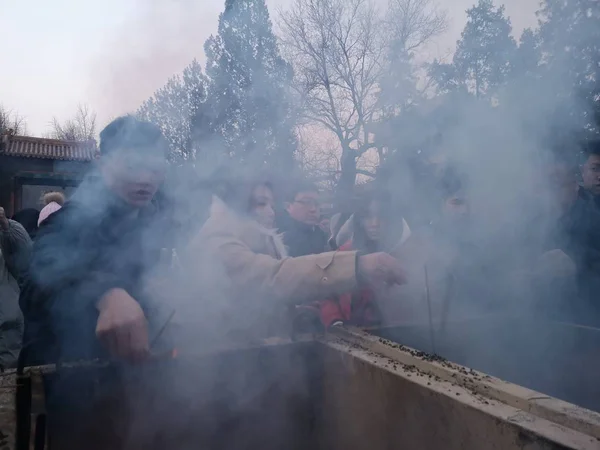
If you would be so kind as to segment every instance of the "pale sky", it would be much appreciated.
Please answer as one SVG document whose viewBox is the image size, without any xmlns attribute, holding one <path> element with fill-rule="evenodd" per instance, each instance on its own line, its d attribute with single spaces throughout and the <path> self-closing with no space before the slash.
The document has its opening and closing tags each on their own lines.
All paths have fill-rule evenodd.
<svg viewBox="0 0 600 450">
<path fill-rule="evenodd" d="M 216 30 L 219 12 L 225 7 L 223 0 L 0 0 L 0 104 L 26 118 L 29 134 L 41 135 L 48 131 L 48 125 L 54 116 L 62 120 L 72 116 L 78 103 L 85 103 L 98 113 L 98 125 L 102 128 L 111 118 L 134 110 L 172 75 L 179 72 L 195 57 L 204 64 L 203 43 Z M 465 10 L 477 0 L 438 0 L 440 5 L 449 11 L 450 23 L 448 32 L 438 40 L 432 50 L 433 56 L 447 57 L 452 51 L 466 20 Z M 535 11 L 540 0 L 504 0 L 517 37 L 523 28 L 536 25 Z M 266 0 L 273 19 L 278 8 L 285 8 L 293 0 Z M 388 0 L 375 0 L 377 4 L 385 5 Z"/>
</svg>

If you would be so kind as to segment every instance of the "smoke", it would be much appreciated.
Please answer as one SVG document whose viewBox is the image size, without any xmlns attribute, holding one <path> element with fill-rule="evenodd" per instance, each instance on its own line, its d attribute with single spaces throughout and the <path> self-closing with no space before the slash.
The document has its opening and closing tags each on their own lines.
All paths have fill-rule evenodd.
<svg viewBox="0 0 600 450">
<path fill-rule="evenodd" d="M 103 48 L 91 62 L 89 70 L 88 95 L 90 104 L 94 105 L 102 124 L 126 112 L 134 111 L 175 73 L 180 73 L 195 57 L 204 66 L 205 60 L 203 45 L 207 38 L 216 31 L 218 16 L 223 8 L 223 0 L 206 0 L 201 2 L 192 0 L 131 0 L 132 4 L 126 10 L 122 26 L 106 36 Z M 448 31 L 417 56 L 423 61 L 451 54 L 464 24 L 464 11 L 473 3 L 469 0 L 453 0 L 450 5 L 443 4 L 450 12 L 451 19 Z M 524 28 L 535 26 L 535 11 L 538 6 L 537 0 L 512 0 L 504 2 L 511 17 L 516 35 Z M 268 0 L 267 4 L 273 16 L 280 9 L 285 10 L 293 0 Z M 376 0 L 377 7 L 384 8 L 387 4 L 387 0 Z"/>
<path fill-rule="evenodd" d="M 515 80 L 499 93 L 499 105 L 490 108 L 488 103 L 458 95 L 449 102 L 451 118 L 436 141 L 434 152 L 443 154 L 450 165 L 462 171 L 471 208 L 470 222 L 452 245 L 445 239 L 435 241 L 429 268 L 429 287 L 438 349 L 432 348 L 428 333 L 423 260 L 409 248 L 403 259 L 411 273 L 409 285 L 396 289 L 386 308 L 406 325 L 382 335 L 425 351 L 438 351 L 444 357 L 547 394 L 597 410 L 599 404 L 585 395 L 592 387 L 589 379 L 564 369 L 568 361 L 598 338 L 592 330 L 586 334 L 566 325 L 555 325 L 552 321 L 581 323 L 598 319 L 598 311 L 581 285 L 597 286 L 598 272 L 592 273 L 581 258 L 583 253 L 596 250 L 579 248 L 572 240 L 585 239 L 583 227 L 561 229 L 560 198 L 576 194 L 575 173 L 582 131 L 587 125 L 585 119 L 570 113 L 574 110 L 590 113 L 588 104 L 578 99 L 571 78 L 557 66 L 534 84 Z M 400 162 L 397 176 L 391 184 L 410 207 L 415 217 L 431 215 L 427 207 L 434 201 L 430 193 L 402 179 L 407 167 Z M 561 248 L 572 258 L 580 272 L 576 280 L 570 267 L 557 259 L 550 261 L 541 255 L 554 248 Z M 454 238 L 443 219 L 433 215 L 438 234 Z M 397 140 L 419 140 L 409 133 L 396 135 Z M 566 168 L 556 177 L 555 164 L 562 164 Z M 594 213 L 590 211 L 587 219 L 580 216 L 573 220 L 590 220 Z M 588 239 L 582 246 L 597 246 Z M 533 356 L 544 355 L 533 363 Z"/>
<path fill-rule="evenodd" d="M 498 104 L 462 95 L 446 95 L 439 129 L 424 113 L 420 126 L 393 131 L 391 141 L 422 144 L 424 152 L 442 154 L 451 166 L 460 168 L 471 209 L 471 222 L 454 234 L 442 216 L 443 198 L 437 197 L 436 176 L 415 175 L 410 161 L 424 156 L 419 152 L 388 165 L 386 184 L 401 208 L 393 222 L 398 225 L 404 217 L 420 240 L 395 250 L 409 273 L 409 285 L 384 293 L 389 314 L 404 314 L 400 319 L 424 323 L 425 314 L 423 266 L 431 262 L 431 299 L 434 305 L 435 323 L 490 312 L 509 317 L 540 312 L 538 301 L 545 301 L 544 314 L 561 312 L 550 303 L 558 293 L 553 270 L 537 274 L 540 256 L 548 249 L 533 239 L 555 225 L 556 216 L 545 211 L 537 193 L 556 193 L 547 168 L 553 135 L 568 136 L 585 124 L 574 122 L 555 91 L 568 91 L 571 80 L 559 76 L 541 83 L 511 83 L 509 95 L 501 91 Z M 176 310 L 177 317 L 170 326 L 185 361 L 167 372 L 168 392 L 158 392 L 173 401 L 149 405 L 134 398 L 142 389 L 127 394 L 136 411 L 156 411 L 155 420 L 165 419 L 173 431 L 193 428 L 184 411 L 191 410 L 209 437 L 214 432 L 235 440 L 240 431 L 260 441 L 262 432 L 278 439 L 289 438 L 287 419 L 298 417 L 287 403 L 302 406 L 302 418 L 307 419 L 308 387 L 302 382 L 294 383 L 287 378 L 300 368 L 297 360 L 283 349 L 279 359 L 267 350 L 232 355 L 226 352 L 196 365 L 189 361 L 197 354 L 209 353 L 230 342 L 248 347 L 264 344 L 264 337 L 290 332 L 291 324 L 287 315 L 295 300 L 306 301 L 325 278 L 321 274 L 336 258 L 349 269 L 356 262 L 339 253 L 315 264 L 314 260 L 286 260 L 287 270 L 267 254 L 275 250 L 263 244 L 277 238 L 273 232 L 260 228 L 242 211 L 233 211 L 219 201 L 213 204 L 211 223 L 197 233 L 205 220 L 194 208 L 208 203 L 220 182 L 241 184 L 259 176 L 251 167 L 218 180 L 215 161 L 204 160 L 203 175 L 212 176 L 212 186 L 202 186 L 193 174 L 176 179 L 167 194 L 173 208 L 170 225 L 156 234 L 142 234 L 142 249 L 178 244 L 180 263 L 152 273 L 161 283 L 147 283 L 146 294 Z M 203 41 L 213 31 L 222 2 L 154 1 L 139 4 L 137 22 L 111 38 L 113 45 L 95 69 L 94 90 L 105 106 L 101 111 L 107 117 L 124 109 L 133 110 L 173 73 L 173 66 L 182 68 L 201 53 Z M 110 249 L 126 259 L 115 263 L 117 271 L 142 254 L 144 267 L 155 262 L 136 246 L 114 248 Z M 443 314 L 449 272 L 457 284 L 448 318 Z M 112 216 L 100 219 L 114 234 L 127 225 Z M 61 241 L 80 261 L 85 250 L 68 243 L 68 238 Z M 204 156 L 222 149 L 211 141 L 201 143 Z M 148 421 L 136 433 L 154 432 L 160 424 Z M 56 267 L 45 276 L 49 283 L 65 274 Z M 90 197 L 95 213 L 110 200 Z M 537 336 L 535 328 L 520 334 L 521 344 Z M 482 350 L 480 346 L 464 360 L 473 361 Z M 496 337 L 487 335 L 479 343 L 491 342 Z M 67 228 L 86 229 L 85 222 Z M 268 421 L 259 419 L 264 410 L 268 411 Z M 275 195 L 287 186 L 276 184 Z M 545 345 L 553 346 L 553 337 L 547 337 Z M 257 86 L 270 80 L 253 80 Z M 244 193 L 249 206 L 251 191 Z M 342 276 L 353 270 L 340 270 Z M 290 173 L 279 173 L 284 180 Z M 345 285 L 350 290 L 354 279 Z"/>
</svg>

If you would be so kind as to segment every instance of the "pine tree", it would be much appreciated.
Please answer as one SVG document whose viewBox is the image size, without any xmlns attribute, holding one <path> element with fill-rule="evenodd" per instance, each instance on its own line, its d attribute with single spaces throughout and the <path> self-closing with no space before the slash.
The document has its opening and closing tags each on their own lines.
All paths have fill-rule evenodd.
<svg viewBox="0 0 600 450">
<path fill-rule="evenodd" d="M 508 118 L 518 112 L 520 119 L 517 126 L 522 130 L 523 136 L 533 136 L 547 133 L 546 128 L 553 106 L 546 99 L 551 88 L 546 84 L 546 76 L 542 63 L 542 56 L 539 32 L 529 29 L 525 29 L 520 37 L 519 44 L 511 60 L 511 72 L 507 84 L 498 96 L 499 103 L 503 109 Z"/>
<path fill-rule="evenodd" d="M 572 122 L 598 133 L 600 129 L 600 3 L 596 0 L 544 0 L 538 14 L 540 18 L 540 33 L 546 65 L 546 73 L 554 78 L 557 87 L 554 94 L 563 98 L 563 114 L 567 114 Z"/>
<path fill-rule="evenodd" d="M 258 166 L 268 165 L 288 170 L 293 167 L 293 158 L 296 147 L 294 110 L 292 106 L 289 87 L 292 77 L 291 68 L 280 55 L 267 8 L 264 0 L 226 0 L 225 10 L 219 17 L 218 35 L 209 37 L 205 45 L 207 60 L 207 74 L 210 79 L 210 116 L 199 118 L 194 125 L 201 128 L 207 123 L 213 135 L 209 146 L 212 151 L 222 152 L 235 161 Z"/>
<path fill-rule="evenodd" d="M 195 60 L 185 68 L 182 75 L 177 75 L 168 80 L 165 86 L 156 91 L 152 97 L 144 102 L 137 112 L 140 117 L 153 123 L 160 127 L 171 146 L 172 152 L 171 158 L 175 160 L 195 160 L 197 152 L 195 142 L 192 138 L 192 120 L 199 116 L 205 107 L 208 80 L 202 72 L 200 64 Z"/>
<path fill-rule="evenodd" d="M 540 74 L 539 68 L 542 58 L 540 42 L 540 35 L 533 30 L 528 28 L 522 32 L 519 43 L 511 63 L 512 67 L 512 77 L 518 77 L 537 78 Z"/>
<path fill-rule="evenodd" d="M 495 9 L 491 0 L 479 0 L 478 4 L 467 11 L 468 21 L 461 35 L 454 58 L 454 63 L 461 77 L 467 84 L 470 90 L 478 97 L 492 94 L 494 89 L 502 84 L 506 79 L 510 70 L 510 61 L 516 46 L 515 42 L 511 35 L 512 27 L 509 19 L 504 16 L 504 5 Z"/>
<path fill-rule="evenodd" d="M 412 62 L 412 55 L 402 47 L 393 42 L 387 54 L 386 69 L 382 74 L 380 82 L 380 91 L 378 95 L 378 100 L 381 105 L 384 117 L 392 117 L 409 108 L 417 102 L 420 98 L 420 94 L 417 88 L 417 81 Z"/>
<path fill-rule="evenodd" d="M 504 5 L 496 8 L 491 0 L 479 0 L 477 5 L 467 10 L 468 21 L 457 44 L 457 48 L 451 65 L 435 61 L 430 70 L 430 75 L 435 78 L 442 91 L 465 90 L 479 98 L 483 97 L 490 98 L 494 96 L 499 88 L 506 82 L 510 75 L 511 67 L 510 63 L 516 49 L 516 44 L 511 35 L 512 28 L 510 19 L 505 16 Z"/>
</svg>

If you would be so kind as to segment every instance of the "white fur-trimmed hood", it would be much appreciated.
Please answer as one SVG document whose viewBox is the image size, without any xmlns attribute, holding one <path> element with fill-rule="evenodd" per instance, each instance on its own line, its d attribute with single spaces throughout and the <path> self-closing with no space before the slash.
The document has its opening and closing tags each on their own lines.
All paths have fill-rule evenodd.
<svg viewBox="0 0 600 450">
<path fill-rule="evenodd" d="M 343 245 L 351 239 L 352 239 L 354 231 L 353 229 L 354 217 L 353 213 L 340 229 L 335 237 L 336 241 L 336 245 L 339 247 Z M 396 249 L 403 245 L 410 237 L 412 233 L 410 228 L 408 224 L 404 218 L 402 218 L 402 227 L 403 225 L 402 233 L 398 241 L 393 248 Z"/>
</svg>

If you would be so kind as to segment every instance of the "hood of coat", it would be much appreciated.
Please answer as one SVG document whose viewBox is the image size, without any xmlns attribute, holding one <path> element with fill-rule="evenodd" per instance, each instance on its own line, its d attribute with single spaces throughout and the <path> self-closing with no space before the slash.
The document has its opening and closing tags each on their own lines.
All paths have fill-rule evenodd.
<svg viewBox="0 0 600 450">
<path fill-rule="evenodd" d="M 213 196 L 209 217 L 203 228 L 203 233 L 205 236 L 215 233 L 229 233 L 243 242 L 256 253 L 266 254 L 278 259 L 282 259 L 289 256 L 282 238 L 277 229 L 270 229 L 266 228 L 250 217 L 240 215 L 232 209 L 222 200 L 218 196 Z"/>
<path fill-rule="evenodd" d="M 352 214 L 348 220 L 342 225 L 335 237 L 336 243 L 338 247 L 341 247 L 348 242 L 353 240 L 354 230 L 354 214 Z M 412 232 L 408 224 L 404 218 L 402 218 L 402 231 L 397 241 L 387 250 L 392 252 L 396 250 L 406 242 L 410 237 Z"/>
</svg>

